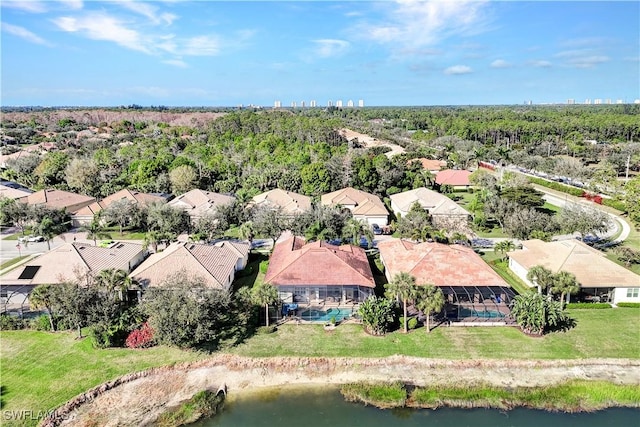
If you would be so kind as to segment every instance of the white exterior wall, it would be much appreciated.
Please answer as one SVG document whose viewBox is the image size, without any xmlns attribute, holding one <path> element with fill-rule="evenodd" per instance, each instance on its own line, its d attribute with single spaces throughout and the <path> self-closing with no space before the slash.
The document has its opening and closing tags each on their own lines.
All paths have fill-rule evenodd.
<svg viewBox="0 0 640 427">
<path fill-rule="evenodd" d="M 389 225 L 388 224 L 388 216 L 367 216 L 355 215 L 354 218 L 358 220 L 366 221 L 370 226 L 373 224 L 377 224 L 381 227 Z"/>
<path fill-rule="evenodd" d="M 402 217 L 406 216 L 407 212 L 404 211 L 397 206 L 397 205 L 392 198 L 391 201 L 391 205 L 390 203 L 391 208 L 395 215 L 399 218 L 400 216 Z"/>
<path fill-rule="evenodd" d="M 629 302 L 640 303 L 640 283 L 638 288 L 615 288 L 613 292 L 613 304 L 617 304 L 621 302 Z M 628 289 L 639 289 L 636 293 L 639 297 L 627 297 Z"/>
<path fill-rule="evenodd" d="M 509 267 L 521 280 L 525 282 L 528 286 L 533 287 L 535 286 L 528 280 L 526 276 L 527 276 L 528 270 L 511 258 L 509 258 Z"/>
</svg>

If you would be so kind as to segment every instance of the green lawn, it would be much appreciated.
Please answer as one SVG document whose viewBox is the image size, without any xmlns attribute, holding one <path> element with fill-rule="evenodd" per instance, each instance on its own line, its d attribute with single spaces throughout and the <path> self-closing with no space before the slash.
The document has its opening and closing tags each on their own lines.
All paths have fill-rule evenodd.
<svg viewBox="0 0 640 427">
<path fill-rule="evenodd" d="M 30 256 L 31 255 L 23 255 L 25 256 L 20 256 L 4 262 L 1 264 L 0 265 L 0 270 L 2 270 L 11 266 Z"/>
<path fill-rule="evenodd" d="M 374 337 L 364 333 L 360 325 L 350 324 L 339 325 L 332 333 L 325 332 L 322 325 L 282 325 L 275 334 L 256 335 L 245 343 L 231 350 L 235 354 L 257 357 L 278 356 L 379 357 L 397 354 L 433 358 L 458 359 L 486 358 L 495 359 L 548 359 L 603 358 L 640 358 L 640 348 L 637 344 L 639 338 L 637 324 L 640 319 L 640 310 L 629 308 L 599 310 L 572 310 L 568 312 L 576 321 L 578 326 L 566 332 L 553 333 L 540 338 L 527 337 L 514 327 L 440 327 L 427 334 L 422 327 L 406 335 L 398 332 L 381 337 Z"/>
<path fill-rule="evenodd" d="M 99 384 L 130 372 L 142 370 L 152 367 L 172 364 L 176 362 L 196 360 L 205 356 L 200 353 L 183 351 L 166 347 L 160 347 L 144 350 L 115 349 L 99 350 L 93 348 L 90 339 L 76 340 L 75 333 L 54 333 L 31 331 L 2 331 L 0 335 L 1 344 L 0 365 L 2 394 L 1 398 L 3 410 L 23 410 L 46 411 Z"/>
<path fill-rule="evenodd" d="M 452 359 L 468 359 L 475 358 L 510 359 L 640 358 L 637 323 L 640 318 L 640 310 L 628 308 L 604 310 L 574 310 L 569 313 L 577 320 L 577 326 L 570 331 L 550 334 L 540 338 L 527 337 L 514 327 L 438 327 L 428 334 L 421 328 L 406 334 L 395 332 L 383 337 L 375 337 L 365 334 L 359 324 L 342 324 L 330 333 L 324 331 L 322 325 L 281 325 L 276 333 L 256 335 L 228 352 L 253 357 L 285 356 L 362 357 L 381 357 L 399 354 L 421 357 Z M 2 331 L 1 336 L 0 370 L 2 382 L 2 409 L 45 411 L 57 406 L 89 388 L 127 373 L 151 367 L 204 358 L 204 354 L 163 347 L 141 350 L 118 349 L 94 350 L 89 339 L 75 340 L 75 333 L 53 333 L 30 331 Z"/>
</svg>

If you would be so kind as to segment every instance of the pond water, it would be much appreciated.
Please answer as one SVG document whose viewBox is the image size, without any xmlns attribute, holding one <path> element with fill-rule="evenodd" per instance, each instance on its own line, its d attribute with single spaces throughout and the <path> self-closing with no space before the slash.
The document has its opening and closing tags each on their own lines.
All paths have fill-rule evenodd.
<svg viewBox="0 0 640 427">
<path fill-rule="evenodd" d="M 368 406 L 345 402 L 338 389 L 333 386 L 325 389 L 314 388 L 294 389 L 285 388 L 252 395 L 232 397 L 226 402 L 223 410 L 213 418 L 199 421 L 193 426 L 202 427 L 256 427 L 260 426 L 345 427 L 407 427 L 428 426 L 451 427 L 528 427 L 551 426 L 575 427 L 626 426 L 640 426 L 640 410 L 619 408 L 590 413 L 570 414 L 522 409 L 507 411 L 480 409 L 460 409 L 416 410 L 407 409 L 383 410 Z"/>
</svg>

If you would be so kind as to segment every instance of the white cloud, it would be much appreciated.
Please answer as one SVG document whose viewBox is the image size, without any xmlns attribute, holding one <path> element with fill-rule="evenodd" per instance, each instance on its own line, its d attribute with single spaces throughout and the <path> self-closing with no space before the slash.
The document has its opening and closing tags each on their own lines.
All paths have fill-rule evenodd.
<svg viewBox="0 0 640 427">
<path fill-rule="evenodd" d="M 185 55 L 196 56 L 212 56 L 218 54 L 220 51 L 220 43 L 217 37 L 213 36 L 199 36 L 191 38 L 185 40 L 183 45 L 180 49 L 180 52 Z"/>
<path fill-rule="evenodd" d="M 174 20 L 177 19 L 177 16 L 169 13 L 159 13 L 158 8 L 150 4 L 131 0 L 121 0 L 116 3 L 131 11 L 139 14 L 147 18 L 155 25 L 157 25 L 163 22 L 168 25 L 171 25 Z"/>
<path fill-rule="evenodd" d="M 98 40 L 111 41 L 130 49 L 147 53 L 151 53 L 143 37 L 135 30 L 127 28 L 118 19 L 103 13 L 93 13 L 77 18 L 68 16 L 55 19 L 52 21 L 61 29 L 68 32 L 77 32 L 91 39 Z"/>
<path fill-rule="evenodd" d="M 38 44 L 50 46 L 49 42 L 30 31 L 22 27 L 2 22 L 1 27 L 2 31 L 24 39 L 30 42 Z"/>
<path fill-rule="evenodd" d="M 10 0 L 4 0 L 0 3 L 3 8 L 5 7 L 8 8 L 17 9 L 28 12 L 33 13 L 42 13 L 47 11 L 47 8 L 44 2 L 32 0 L 33 1 L 17 0 L 16 1 Z"/>
<path fill-rule="evenodd" d="M 83 0 L 57 0 L 61 3 L 68 9 L 76 10 L 80 10 L 82 9 L 84 5 Z"/>
<path fill-rule="evenodd" d="M 489 65 L 493 68 L 509 68 L 513 65 L 510 63 L 502 59 L 496 59 Z"/>
<path fill-rule="evenodd" d="M 182 60 L 180 59 L 169 59 L 171 60 L 166 60 L 162 61 L 163 63 L 181 68 L 188 68 L 188 64 Z"/>
<path fill-rule="evenodd" d="M 346 41 L 342 40 L 330 39 L 321 39 L 317 40 L 313 40 L 314 45 L 315 43 L 314 56 L 322 58 L 326 58 L 338 56 L 344 53 L 349 48 L 350 44 Z"/>
<path fill-rule="evenodd" d="M 529 64 L 534 67 L 539 68 L 548 68 L 552 66 L 552 63 L 548 61 L 544 60 L 532 60 L 534 61 L 529 61 Z"/>
<path fill-rule="evenodd" d="M 555 56 L 564 60 L 566 65 L 578 68 L 591 68 L 599 64 L 607 62 L 611 59 L 608 56 L 601 54 L 598 50 L 586 48 L 588 49 L 580 49 L 563 51 L 556 54 Z"/>
<path fill-rule="evenodd" d="M 444 71 L 445 74 L 450 75 L 459 75 L 472 73 L 473 71 L 469 66 L 463 65 L 456 65 L 446 68 Z"/>
<path fill-rule="evenodd" d="M 389 18 L 386 22 L 370 23 L 360 25 L 357 30 L 367 38 L 380 43 L 389 44 L 400 44 L 405 48 L 413 48 L 435 44 L 446 38 L 456 35 L 474 34 L 484 31 L 487 20 L 485 8 L 488 3 L 480 0 L 442 1 L 427 1 L 401 0 L 396 3 L 394 9 L 388 14 Z"/>
</svg>

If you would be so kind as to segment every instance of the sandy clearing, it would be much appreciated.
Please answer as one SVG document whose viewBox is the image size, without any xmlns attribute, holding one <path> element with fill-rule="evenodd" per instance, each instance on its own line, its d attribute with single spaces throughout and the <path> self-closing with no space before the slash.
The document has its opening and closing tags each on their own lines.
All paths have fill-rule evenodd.
<svg viewBox="0 0 640 427">
<path fill-rule="evenodd" d="M 357 138 L 358 142 L 365 145 L 368 148 L 379 146 L 389 147 L 392 150 L 384 154 L 389 158 L 390 158 L 398 154 L 406 153 L 406 150 L 402 147 L 389 141 L 379 140 L 368 135 L 356 132 L 352 130 L 344 128 L 338 132 L 349 141 Z"/>
<path fill-rule="evenodd" d="M 51 420 L 43 425 L 86 426 L 99 424 L 105 426 L 150 425 L 166 408 L 178 405 L 203 389 L 216 389 L 225 383 L 230 394 L 248 393 L 267 387 L 290 385 L 304 385 L 341 384 L 360 381 L 387 381 L 396 380 L 423 386 L 430 384 L 487 384 L 510 387 L 523 386 L 540 386 L 560 383 L 571 379 L 604 380 L 619 384 L 640 384 L 640 360 L 609 359 L 525 361 L 503 360 L 475 360 L 453 361 L 397 356 L 376 359 L 356 358 L 305 358 L 293 357 L 251 358 L 229 355 L 220 355 L 207 360 L 146 371 L 97 387 L 76 399 L 82 403 L 70 401 L 59 413 L 65 413 L 58 422 Z"/>
</svg>

